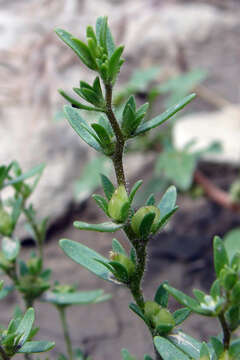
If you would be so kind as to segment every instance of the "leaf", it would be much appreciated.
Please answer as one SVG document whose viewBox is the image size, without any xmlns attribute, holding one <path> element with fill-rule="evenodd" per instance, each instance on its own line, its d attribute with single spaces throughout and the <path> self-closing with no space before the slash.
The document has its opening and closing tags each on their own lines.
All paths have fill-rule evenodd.
<svg viewBox="0 0 240 360">
<path fill-rule="evenodd" d="M 103 232 L 114 232 L 118 230 L 123 227 L 123 224 L 117 224 L 112 222 L 108 222 L 97 224 L 91 224 L 84 222 L 79 221 L 75 221 L 73 224 L 75 228 L 79 229 L 80 230 L 94 231 Z"/>
<path fill-rule="evenodd" d="M 39 353 L 46 352 L 52 349 L 55 345 L 55 343 L 54 342 L 44 341 L 30 341 L 28 342 L 27 342 L 16 352 L 21 353 Z"/>
<path fill-rule="evenodd" d="M 237 340 L 232 341 L 229 351 L 229 355 L 232 356 L 233 359 L 238 360 L 240 359 L 240 341 L 239 339 L 235 339 Z"/>
<path fill-rule="evenodd" d="M 187 96 L 178 103 L 167 110 L 162 114 L 150 120 L 139 126 L 134 135 L 135 136 L 143 133 L 162 124 L 183 108 L 195 98 L 197 96 L 194 94 L 190 94 L 192 95 Z"/>
<path fill-rule="evenodd" d="M 218 278 L 220 275 L 221 270 L 226 266 L 224 265 L 229 265 L 229 262 L 226 250 L 224 246 L 224 244 L 220 237 L 216 236 L 215 236 L 213 241 L 214 257 L 214 263 L 215 271 Z"/>
<path fill-rule="evenodd" d="M 68 105 L 64 105 L 64 113 L 66 116 L 71 126 L 76 132 L 88 145 L 92 147 L 96 150 L 100 152 L 102 151 L 102 150 L 99 144 L 95 139 L 94 137 L 90 135 L 88 131 L 85 129 L 90 129 L 88 125 L 83 118 L 82 118 L 77 110 Z"/>
<path fill-rule="evenodd" d="M 215 352 L 217 356 L 218 359 L 224 351 L 224 346 L 221 341 L 217 338 L 215 337 L 211 337 L 211 340 L 210 340 Z"/>
<path fill-rule="evenodd" d="M 100 100 L 104 101 L 103 94 L 102 92 L 100 80 L 98 76 L 97 76 L 94 81 L 93 84 L 93 88 L 95 92 L 99 99 L 102 99 Z"/>
<path fill-rule="evenodd" d="M 143 180 L 138 180 L 133 186 L 129 195 L 129 202 L 132 203 L 134 197 L 137 191 L 142 184 L 143 182 Z"/>
<path fill-rule="evenodd" d="M 203 309 L 202 309 L 196 300 L 192 298 L 180 291 L 174 288 L 167 284 L 164 285 L 164 286 L 167 290 L 178 302 L 187 307 L 193 311 L 197 313 L 203 314 L 205 315 L 210 314 L 212 313 L 206 310 L 205 312 Z"/>
<path fill-rule="evenodd" d="M 99 99 L 97 94 L 95 92 L 90 86 L 90 88 L 84 87 L 79 88 L 81 89 L 77 88 L 73 88 L 74 91 L 81 97 L 88 102 L 92 104 L 97 107 L 101 108 L 102 104 L 101 99 Z M 82 85 L 82 82 L 79 83 Z M 103 111 L 104 111 L 103 107 L 102 110 Z"/>
<path fill-rule="evenodd" d="M 174 182 L 178 188 L 184 191 L 188 190 L 192 184 L 194 172 L 197 164 L 197 161 L 195 155 L 184 150 L 171 149 L 167 149 L 159 156 L 156 163 L 155 170 L 156 174 L 164 173 L 168 180 Z"/>
<path fill-rule="evenodd" d="M 159 231 L 162 227 L 166 225 L 166 224 L 170 219 L 173 214 L 178 210 L 178 206 L 177 206 L 173 209 L 167 214 L 162 218 L 160 218 L 160 220 L 158 224 L 156 232 L 157 231 Z"/>
<path fill-rule="evenodd" d="M 130 354 L 127 349 L 122 349 L 121 351 L 122 359 L 125 360 L 136 360 L 136 358 L 130 355 Z"/>
<path fill-rule="evenodd" d="M 77 106 L 80 109 L 90 111 L 97 111 L 102 112 L 103 110 L 102 108 L 92 107 L 85 105 L 81 103 L 75 99 L 70 96 L 61 89 L 58 90 L 58 91 L 61 96 L 62 96 L 73 105 Z"/>
<path fill-rule="evenodd" d="M 121 66 L 120 61 L 121 56 L 124 49 L 124 46 L 119 46 L 114 52 L 111 56 L 109 60 L 108 69 L 108 74 L 109 80 L 113 81 L 114 82 L 117 76 Z"/>
<path fill-rule="evenodd" d="M 101 141 L 102 146 L 105 147 L 109 147 L 111 144 L 111 140 L 105 128 L 100 125 L 96 123 L 95 123 L 91 125 L 92 127 L 95 131 Z"/>
<path fill-rule="evenodd" d="M 154 338 L 154 343 L 156 348 L 158 352 L 161 356 L 163 360 L 190 360 L 190 357 L 185 354 L 175 346 L 168 340 L 165 338 L 158 336 Z"/>
<path fill-rule="evenodd" d="M 144 360 L 154 360 L 148 355 L 144 355 Z"/>
<path fill-rule="evenodd" d="M 155 205 L 155 198 L 154 194 L 150 194 L 146 202 L 147 207 L 148 206 L 151 205 Z"/>
<path fill-rule="evenodd" d="M 19 183 L 38 174 L 41 174 L 43 171 L 45 167 L 45 164 L 41 164 L 33 168 L 27 172 L 20 175 L 15 178 L 10 180 L 5 183 L 4 183 L 3 187 L 6 187 L 10 185 L 14 185 Z"/>
<path fill-rule="evenodd" d="M 15 227 L 20 216 L 21 215 L 22 207 L 23 200 L 21 196 L 20 196 L 16 198 L 13 204 L 12 214 L 11 214 L 13 226 L 13 228 Z"/>
<path fill-rule="evenodd" d="M 125 250 L 121 244 L 118 240 L 114 238 L 112 241 L 112 248 L 114 252 L 122 254 L 127 256 L 127 254 Z"/>
<path fill-rule="evenodd" d="M 177 191 L 175 187 L 176 186 L 170 186 L 166 191 L 162 197 L 158 205 L 158 207 L 160 211 L 160 219 L 163 219 L 165 216 L 166 215 L 175 208 L 176 201 L 177 197 Z"/>
<path fill-rule="evenodd" d="M 1 300 L 7 296 L 10 292 L 14 290 L 14 286 L 7 286 L 2 288 L 0 285 L 0 300 Z M 1 282 L 0 284 L 1 286 Z M 2 283 L 3 285 L 3 282 Z"/>
<path fill-rule="evenodd" d="M 80 40 L 73 37 L 73 35 L 62 29 L 56 29 L 55 31 L 56 33 L 64 43 L 66 43 L 77 55 L 86 66 L 93 70 L 97 70 L 97 66 L 86 44 L 84 43 Z"/>
<path fill-rule="evenodd" d="M 91 195 L 96 202 L 99 207 L 108 215 L 108 204 L 105 198 L 100 195 L 96 194 Z"/>
<path fill-rule="evenodd" d="M 4 237 L 2 240 L 2 249 L 4 256 L 7 260 L 11 261 L 15 260 L 19 252 L 20 248 L 20 244 L 18 240 L 16 238 L 15 240 L 7 237 Z"/>
<path fill-rule="evenodd" d="M 109 28 L 109 26 L 107 26 L 106 35 L 106 44 L 109 57 L 110 55 L 111 57 L 114 52 L 116 48 L 114 42 L 111 32 Z"/>
<path fill-rule="evenodd" d="M 96 259 L 108 263 L 109 260 L 93 250 L 84 245 L 74 241 L 66 239 L 61 239 L 59 243 L 61 248 L 67 256 L 77 263 L 84 267 L 99 277 L 105 280 L 109 280 L 109 273 L 104 266 L 96 261 Z"/>
<path fill-rule="evenodd" d="M 178 348 L 191 358 L 195 359 L 199 359 L 201 344 L 199 341 L 181 331 L 179 331 L 175 334 L 171 334 L 168 336 L 168 340 L 169 340 Z"/>
<path fill-rule="evenodd" d="M 52 303 L 56 305 L 84 305 L 94 303 L 96 303 L 101 296 L 102 298 L 103 292 L 103 290 L 95 290 L 91 291 L 79 291 L 67 293 L 59 293 L 51 291 L 45 293 L 43 298 L 41 299 L 42 301 Z"/>
<path fill-rule="evenodd" d="M 224 243 L 227 254 L 230 261 L 233 259 L 234 255 L 238 252 L 240 252 L 240 227 L 238 227 L 228 232 L 225 236 L 223 240 L 224 240 Z"/>
<path fill-rule="evenodd" d="M 27 340 L 31 331 L 35 316 L 35 313 L 33 308 L 29 308 L 26 312 L 21 321 L 16 331 L 16 335 L 21 335 L 21 337 L 19 341 L 19 345 L 24 345 L 24 344 Z"/>
<path fill-rule="evenodd" d="M 156 215 L 154 212 L 148 212 L 143 218 L 139 227 L 139 233 L 142 238 L 146 238 L 149 234 Z"/>
<path fill-rule="evenodd" d="M 158 288 L 155 295 L 154 300 L 157 303 L 161 306 L 165 308 L 168 306 L 168 301 L 169 295 L 167 291 L 164 286 L 165 284 L 169 284 L 168 283 L 167 281 L 164 281 Z"/>
<path fill-rule="evenodd" d="M 173 315 L 175 322 L 176 326 L 180 324 L 186 320 L 186 319 L 190 316 L 191 312 L 192 311 L 187 308 L 182 308 L 177 310 L 173 313 Z"/>
<path fill-rule="evenodd" d="M 112 183 L 106 175 L 102 174 L 100 174 L 101 178 L 102 185 L 104 190 L 104 192 L 108 200 L 110 200 L 111 199 L 113 194 L 115 190 L 115 189 Z"/>
<path fill-rule="evenodd" d="M 210 359 L 210 355 L 208 347 L 206 343 L 204 341 L 201 346 L 200 353 L 200 359 L 207 357 L 207 359 L 211 360 Z"/>
<path fill-rule="evenodd" d="M 144 320 L 145 323 L 146 321 L 145 317 L 144 315 L 140 308 L 134 303 L 130 303 L 129 306 L 129 308 L 143 320 Z"/>
<path fill-rule="evenodd" d="M 116 261 L 109 261 L 109 265 L 111 265 L 114 270 L 114 274 L 116 278 L 123 282 L 128 282 L 129 278 L 128 272 L 125 266 L 120 263 Z"/>
</svg>

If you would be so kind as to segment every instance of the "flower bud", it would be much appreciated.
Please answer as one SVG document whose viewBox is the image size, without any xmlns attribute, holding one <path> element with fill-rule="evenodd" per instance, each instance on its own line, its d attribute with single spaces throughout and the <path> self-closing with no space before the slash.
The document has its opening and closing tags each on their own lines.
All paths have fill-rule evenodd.
<svg viewBox="0 0 240 360">
<path fill-rule="evenodd" d="M 125 188 L 124 185 L 120 185 L 115 191 L 112 196 L 112 197 L 109 202 L 108 207 L 108 212 L 111 218 L 116 221 L 119 222 L 124 222 L 126 219 L 128 215 L 129 207 L 129 201 L 127 193 Z"/>
<path fill-rule="evenodd" d="M 160 211 L 156 206 L 150 205 L 149 206 L 145 206 L 140 208 L 134 215 L 132 218 L 131 224 L 132 228 L 135 233 L 135 234 L 140 235 L 140 232 L 139 234 L 141 224 L 144 217 L 146 215 L 149 213 L 155 213 L 155 217 L 153 223 L 151 227 L 151 232 L 155 232 L 160 218 Z"/>
<path fill-rule="evenodd" d="M 127 271 L 128 275 L 130 276 L 134 273 L 135 269 L 135 265 L 134 264 L 128 257 L 123 254 L 118 253 L 110 251 L 110 257 L 111 261 L 115 261 L 119 263 L 124 266 L 124 267 Z"/>
<path fill-rule="evenodd" d="M 153 315 L 152 321 L 156 329 L 157 327 L 163 335 L 164 334 L 167 333 L 173 329 L 175 325 L 175 321 L 172 315 L 169 310 L 165 309 L 166 308 L 161 308 L 159 312 L 154 316 Z"/>
<path fill-rule="evenodd" d="M 7 211 L 5 211 L 3 207 L 0 204 L 0 234 L 4 236 L 10 236 L 13 230 L 13 224 L 11 216 L 9 215 Z"/>
<path fill-rule="evenodd" d="M 153 301 L 146 301 L 144 307 L 145 315 L 150 319 L 152 319 L 153 316 L 157 315 L 161 308 L 160 305 Z"/>
</svg>

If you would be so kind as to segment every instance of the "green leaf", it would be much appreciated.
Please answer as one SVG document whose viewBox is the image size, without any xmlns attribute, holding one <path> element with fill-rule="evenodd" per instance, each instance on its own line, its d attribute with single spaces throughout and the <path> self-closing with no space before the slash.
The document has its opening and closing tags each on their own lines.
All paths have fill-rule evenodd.
<svg viewBox="0 0 240 360">
<path fill-rule="evenodd" d="M 79 88 L 81 89 L 77 88 L 73 88 L 74 92 L 88 102 L 92 104 L 97 107 L 101 108 L 102 104 L 102 99 L 99 99 L 97 94 L 95 92 L 90 86 L 90 88 L 84 87 Z M 102 110 L 103 111 L 104 111 L 103 107 Z M 82 83 L 81 81 L 80 84 Z"/>
<path fill-rule="evenodd" d="M 175 334 L 171 334 L 168 336 L 168 340 L 170 340 L 176 347 L 182 351 L 192 359 L 199 359 L 201 344 L 200 342 L 188 335 L 181 331 L 179 331 Z"/>
<path fill-rule="evenodd" d="M 129 195 L 129 201 L 131 204 L 137 191 L 142 184 L 143 182 L 143 180 L 138 180 L 133 186 Z"/>
<path fill-rule="evenodd" d="M 201 346 L 200 353 L 200 358 L 205 358 L 206 356 L 209 360 L 210 358 L 210 356 L 209 349 L 206 343 L 204 341 Z"/>
<path fill-rule="evenodd" d="M 224 346 L 221 341 L 217 338 L 215 337 L 211 337 L 211 340 L 210 340 L 215 352 L 217 356 L 218 359 L 224 351 Z"/>
<path fill-rule="evenodd" d="M 108 54 L 111 57 L 114 52 L 116 48 L 111 32 L 109 28 L 109 26 L 107 26 L 106 35 L 106 43 Z"/>
<path fill-rule="evenodd" d="M 176 326 L 180 324 L 186 320 L 186 319 L 190 316 L 191 312 L 192 311 L 187 308 L 182 308 L 177 310 L 173 313 L 173 315 L 175 322 Z"/>
<path fill-rule="evenodd" d="M 162 114 L 150 120 L 139 126 L 134 135 L 135 136 L 143 133 L 162 124 L 183 108 L 195 98 L 196 96 L 195 94 L 191 94 L 178 103 L 167 110 Z"/>
<path fill-rule="evenodd" d="M 144 216 L 142 221 L 141 222 L 139 229 L 139 233 L 142 238 L 146 238 L 149 234 L 156 215 L 154 212 L 150 212 Z"/>
<path fill-rule="evenodd" d="M 179 150 L 170 148 L 164 151 L 158 158 L 156 163 L 155 170 L 156 174 L 164 173 L 168 180 L 175 183 L 177 187 L 183 191 L 185 191 L 189 189 L 192 183 L 193 179 L 194 172 L 197 164 L 197 160 L 195 155 L 184 150 Z"/>
<path fill-rule="evenodd" d="M 123 227 L 123 224 L 118 224 L 111 222 L 107 222 L 99 224 L 91 224 L 84 222 L 79 221 L 75 221 L 73 224 L 75 228 L 79 229 L 80 230 L 96 231 L 101 232 L 114 232 L 118 230 Z"/>
<path fill-rule="evenodd" d="M 55 343 L 54 342 L 44 341 L 28 341 L 30 342 L 26 342 L 18 351 L 18 353 L 39 353 L 46 352 L 52 349 L 55 345 Z"/>
<path fill-rule="evenodd" d="M 225 235 L 223 240 L 224 240 L 225 249 L 226 249 L 229 260 L 231 261 L 236 253 L 239 252 L 240 252 L 240 229 L 239 227 L 230 231 Z"/>
<path fill-rule="evenodd" d="M 123 282 L 128 282 L 129 279 L 128 272 L 125 266 L 120 263 L 116 261 L 109 261 L 109 265 L 111 265 L 114 270 L 114 274 L 116 278 Z"/>
<path fill-rule="evenodd" d="M 143 313 L 139 307 L 134 303 L 130 303 L 129 306 L 130 309 L 136 314 L 145 322 L 146 322 L 146 319 Z"/>
<path fill-rule="evenodd" d="M 15 260 L 19 252 L 20 248 L 20 244 L 18 240 L 16 238 L 15 240 L 7 237 L 4 237 L 2 240 L 2 250 L 4 255 L 7 260 L 11 261 Z"/>
<path fill-rule="evenodd" d="M 232 341 L 229 351 L 229 355 L 235 360 L 239 360 L 240 358 L 240 339 L 235 339 L 237 340 Z"/>
<path fill-rule="evenodd" d="M 160 220 L 158 224 L 156 232 L 157 231 L 159 231 L 162 227 L 166 225 L 166 224 L 170 219 L 173 214 L 178 210 L 178 206 L 177 206 L 173 209 L 167 214 L 162 218 L 160 218 Z"/>
<path fill-rule="evenodd" d="M 218 278 L 220 275 L 221 270 L 227 265 L 229 265 L 229 262 L 226 250 L 224 246 L 224 244 L 220 237 L 216 236 L 215 236 L 213 241 L 214 255 L 214 263 L 215 271 Z"/>
<path fill-rule="evenodd" d="M 167 291 L 164 286 L 165 284 L 169 284 L 168 283 L 167 281 L 164 281 L 158 288 L 155 295 L 154 300 L 157 303 L 161 306 L 165 308 L 168 306 L 168 301 L 169 295 Z"/>
<path fill-rule="evenodd" d="M 85 121 L 80 115 L 78 111 L 70 106 L 65 104 L 64 108 L 64 112 L 71 126 L 76 132 L 88 145 L 92 147 L 96 150 L 100 152 L 102 151 L 102 150 L 99 144 L 95 139 L 89 132 L 90 131 L 91 133 L 91 129 Z M 85 130 L 89 128 L 89 131 Z"/>
<path fill-rule="evenodd" d="M 142 105 L 137 109 L 136 113 L 136 117 L 141 120 L 142 120 L 142 119 L 145 115 L 149 107 L 149 103 L 146 103 Z"/>
<path fill-rule="evenodd" d="M 103 94 L 102 92 L 100 80 L 98 76 L 97 76 L 94 81 L 93 84 L 93 88 L 95 92 L 99 99 L 102 99 L 100 100 L 104 101 Z"/>
<path fill-rule="evenodd" d="M 147 207 L 148 206 L 151 205 L 155 205 L 155 198 L 154 194 L 150 194 L 146 202 Z"/>
<path fill-rule="evenodd" d="M 144 360 L 154 360 L 148 355 L 144 355 Z"/>
<path fill-rule="evenodd" d="M 114 238 L 112 241 L 112 248 L 114 252 L 122 254 L 127 256 L 127 254 L 125 250 L 121 244 L 118 240 Z"/>
<path fill-rule="evenodd" d="M 190 357 L 185 354 L 174 345 L 168 340 L 165 338 L 158 336 L 154 338 L 154 343 L 156 348 L 158 352 L 161 356 L 163 360 L 190 360 Z"/>
<path fill-rule="evenodd" d="M 84 305 L 98 302 L 98 299 L 102 297 L 103 293 L 103 290 L 94 290 L 92 291 L 79 291 L 67 293 L 59 293 L 51 291 L 45 293 L 43 298 L 40 300 L 47 302 L 52 303 L 56 305 Z"/>
<path fill-rule="evenodd" d="M 211 314 L 212 313 L 207 310 L 205 312 L 200 306 L 196 300 L 192 298 L 180 291 L 174 288 L 167 284 L 164 286 L 171 295 L 181 304 L 185 306 L 195 312 L 198 313 L 205 315 Z"/>
<path fill-rule="evenodd" d="M 120 61 L 121 56 L 124 49 L 124 46 L 121 46 L 117 48 L 116 49 L 112 55 L 109 60 L 108 69 L 108 74 L 109 80 L 114 82 L 117 76 L 120 69 L 121 64 Z"/>
<path fill-rule="evenodd" d="M 100 125 L 96 123 L 95 123 L 91 125 L 94 130 L 98 136 L 100 140 L 103 147 L 109 147 L 111 144 L 111 140 L 109 136 L 107 130 L 106 132 L 105 128 Z"/>
<path fill-rule="evenodd" d="M 162 197 L 160 203 L 159 201 L 158 207 L 160 211 L 160 219 L 162 219 L 171 211 L 175 208 L 176 201 L 177 197 L 177 191 L 175 187 L 176 186 L 170 186 L 167 190 Z"/>
<path fill-rule="evenodd" d="M 103 174 L 100 174 L 101 178 L 102 185 L 104 190 L 104 192 L 108 200 L 110 200 L 111 199 L 113 194 L 115 190 L 114 186 L 107 176 Z"/>
<path fill-rule="evenodd" d="M 99 277 L 105 280 L 109 280 L 109 273 L 104 266 L 96 261 L 97 259 L 108 264 L 109 260 L 93 250 L 84 245 L 74 241 L 66 239 L 61 239 L 59 243 L 64 253 L 74 261 L 90 271 Z"/>
<path fill-rule="evenodd" d="M 125 360 L 136 360 L 136 358 L 130 355 L 130 354 L 127 349 L 122 349 L 121 351 L 122 359 Z"/>
<path fill-rule="evenodd" d="M 210 291 L 210 295 L 215 299 L 216 299 L 221 296 L 221 291 L 220 280 L 218 279 L 214 281 L 211 287 Z"/>
<path fill-rule="evenodd" d="M 86 66 L 93 70 L 97 70 L 97 66 L 95 61 L 92 56 L 90 51 L 85 43 L 84 43 L 80 40 L 73 37 L 73 35 L 62 29 L 56 29 L 55 31 L 62 41 L 68 45 L 77 55 Z"/>
<path fill-rule="evenodd" d="M 108 215 L 108 204 L 105 198 L 100 195 L 96 194 L 93 194 L 92 196 L 96 202 L 99 207 Z"/>
<path fill-rule="evenodd" d="M 14 286 L 10 286 L 2 287 L 0 286 L 0 300 L 1 300 L 7 296 L 10 292 L 14 290 Z M 4 281 L 0 282 L 0 285 L 4 283 L 2 282 Z"/>
<path fill-rule="evenodd" d="M 19 345 L 24 345 L 24 344 L 27 340 L 31 331 L 35 316 L 35 313 L 33 308 L 29 308 L 26 312 L 18 327 L 16 331 L 16 335 L 21 335 L 21 337 L 19 341 Z"/>
<path fill-rule="evenodd" d="M 45 167 L 45 164 L 41 164 L 33 168 L 27 172 L 20 175 L 15 178 L 10 180 L 5 183 L 4 183 L 3 187 L 6 187 L 10 185 L 15 185 L 23 181 L 36 175 L 42 174 L 43 171 Z"/>
<path fill-rule="evenodd" d="M 102 112 L 103 110 L 102 108 L 92 107 L 85 105 L 81 103 L 75 99 L 70 96 L 61 89 L 58 90 L 58 91 L 61 96 L 62 96 L 73 105 L 77 106 L 80 109 L 90 111 L 95 111 Z"/>
</svg>

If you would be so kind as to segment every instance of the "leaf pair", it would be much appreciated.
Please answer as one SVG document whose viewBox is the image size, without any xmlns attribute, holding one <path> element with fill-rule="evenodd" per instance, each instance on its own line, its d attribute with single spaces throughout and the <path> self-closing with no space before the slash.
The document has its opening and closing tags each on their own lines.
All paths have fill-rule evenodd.
<svg viewBox="0 0 240 360">
<path fill-rule="evenodd" d="M 137 109 L 136 108 L 136 103 L 133 95 L 129 97 L 129 98 L 125 105 L 122 116 L 122 123 L 121 125 L 122 131 L 125 137 L 128 138 L 132 136 L 134 136 L 135 132 L 140 124 L 146 113 L 149 105 L 150 104 L 146 103 L 141 106 Z"/>
</svg>

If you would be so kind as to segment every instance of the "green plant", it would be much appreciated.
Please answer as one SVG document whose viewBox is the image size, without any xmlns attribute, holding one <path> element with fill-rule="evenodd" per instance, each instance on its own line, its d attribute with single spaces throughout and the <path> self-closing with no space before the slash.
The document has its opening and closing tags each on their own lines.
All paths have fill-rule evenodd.
<svg viewBox="0 0 240 360">
<path fill-rule="evenodd" d="M 0 234 L 1 238 L 0 267 L 1 271 L 10 278 L 12 285 L 4 287 L 0 292 L 0 299 L 4 298 L 11 291 L 15 289 L 20 293 L 24 301 L 26 308 L 26 312 L 24 316 L 18 307 L 6 330 L 2 329 L 0 333 L 0 357 L 4 360 L 8 360 L 17 353 L 24 353 L 26 358 L 29 358 L 29 354 L 47 351 L 53 347 L 55 343 L 42 341 L 31 341 L 32 337 L 36 335 L 38 329 L 32 329 L 34 318 L 34 308 L 37 300 L 47 302 L 53 304 L 59 312 L 61 322 L 63 329 L 69 359 L 73 359 L 73 351 L 69 331 L 66 320 L 66 311 L 67 307 L 75 305 L 82 305 L 96 303 L 109 299 L 109 295 L 104 294 L 102 290 L 84 291 L 77 291 L 76 286 L 65 285 L 61 285 L 57 283 L 52 284 L 50 280 L 51 273 L 51 269 L 45 268 L 44 263 L 44 247 L 47 225 L 47 218 L 39 221 L 35 210 L 33 204 L 29 203 L 29 198 L 35 189 L 43 171 L 44 165 L 37 166 L 24 174 L 16 161 L 9 165 L 0 167 L 0 190 L 2 196 L 0 200 Z M 24 215 L 26 219 L 26 226 L 35 241 L 38 253 L 32 252 L 29 258 L 25 263 L 20 257 L 21 244 L 15 234 L 16 230 L 16 226 L 21 215 Z M 9 189 L 11 187 L 11 196 L 6 198 L 5 193 L 5 189 Z"/>
<path fill-rule="evenodd" d="M 80 221 L 73 222 L 78 230 L 113 233 L 119 230 L 123 231 L 131 247 L 129 254 L 116 238 L 112 242 L 112 249 L 109 259 L 80 243 L 67 239 L 60 240 L 60 246 L 70 258 L 102 279 L 124 285 L 131 292 L 134 302 L 129 305 L 130 309 L 140 317 L 148 328 L 153 341 L 157 359 L 171 360 L 208 359 L 240 359 L 240 340 L 232 340 L 232 334 L 240 325 L 240 299 L 239 286 L 240 255 L 237 251 L 230 260 L 223 242 L 218 236 L 214 240 L 214 260 L 217 279 L 212 286 L 209 295 L 199 290 L 194 290 L 195 299 L 171 287 L 167 282 L 159 285 L 153 300 L 146 300 L 142 288 L 142 282 L 145 270 L 148 245 L 156 233 L 160 231 L 177 209 L 176 202 L 176 189 L 171 185 L 157 204 L 153 195 L 136 211 L 132 205 L 137 191 L 142 184 L 142 180 L 137 181 L 130 191 L 127 187 L 123 163 L 124 148 L 128 140 L 136 137 L 162 124 L 194 99 L 195 94 L 189 95 L 161 115 L 143 122 L 149 104 L 137 107 L 134 96 L 130 96 L 124 106 L 121 118 L 117 118 L 112 105 L 113 89 L 120 69 L 124 61 L 121 57 L 123 50 L 122 46 L 116 47 L 109 29 L 106 17 L 97 19 L 95 32 L 92 27 L 87 27 L 87 45 L 62 29 L 55 30 L 57 34 L 68 46 L 73 49 L 83 63 L 98 74 L 92 85 L 80 81 L 80 87 L 73 90 L 91 106 L 79 102 L 61 90 L 60 92 L 71 104 L 64 107 L 65 116 L 77 134 L 89 145 L 112 160 L 117 182 L 116 187 L 105 174 L 101 176 L 102 184 L 105 196 L 93 195 L 96 203 L 111 220 L 100 224 L 91 224 Z M 192 312 L 203 316 L 216 317 L 222 326 L 222 334 L 212 338 L 210 343 L 202 343 L 181 332 L 178 327 Z M 80 109 L 103 113 L 96 122 L 90 124 L 85 121 L 80 114 Z M 184 306 L 172 314 L 168 307 L 168 297 L 170 293 Z M 121 356 L 126 360 L 135 359 L 124 349 Z M 151 356 L 145 354 L 145 360 L 150 360 Z M 100 77 L 104 88 L 105 96 L 100 83 Z"/>
</svg>

